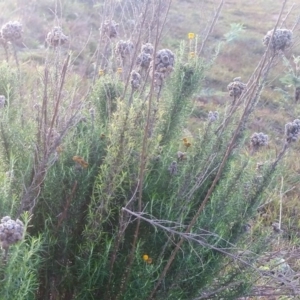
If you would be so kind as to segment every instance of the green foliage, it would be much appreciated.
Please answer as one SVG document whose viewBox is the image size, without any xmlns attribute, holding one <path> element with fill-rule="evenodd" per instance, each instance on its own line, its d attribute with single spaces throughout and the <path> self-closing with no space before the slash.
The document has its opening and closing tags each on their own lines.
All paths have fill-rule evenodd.
<svg viewBox="0 0 300 300">
<path fill-rule="evenodd" d="M 197 55 L 197 44 L 191 57 L 192 44 L 182 43 L 176 54 L 176 64 L 163 74 L 159 88 L 155 78 L 150 79 L 146 71 L 142 74 L 138 90 L 130 89 L 130 68 L 135 66 L 135 56 L 128 66 L 124 63 L 123 74 L 114 74 L 114 67 L 119 64 L 113 54 L 114 44 L 110 39 L 104 39 L 106 44 L 103 51 L 102 41 L 92 47 L 98 53 L 92 58 L 105 56 L 105 73 L 94 81 L 73 75 L 69 54 L 58 47 L 51 52 L 42 73 L 29 80 L 30 71 L 16 82 L 15 72 L 6 65 L 2 65 L 0 90 L 8 98 L 8 105 L 1 110 L 0 145 L 2 161 L 0 167 L 0 208 L 4 215 L 18 216 L 24 211 L 30 210 L 24 215 L 27 231 L 24 240 L 9 248 L 7 260 L 0 265 L 0 294 L 3 299 L 147 299 L 191 299 L 202 296 L 208 299 L 235 299 L 248 293 L 258 276 L 254 269 L 259 254 L 270 246 L 263 233 L 256 232 L 250 239 L 244 226 L 256 216 L 258 208 L 266 198 L 265 190 L 274 186 L 276 167 L 288 147 L 261 171 L 256 170 L 257 156 L 264 161 L 271 159 L 267 151 L 249 154 L 247 122 L 257 103 L 264 81 L 253 88 L 245 99 L 236 99 L 236 103 L 218 107 L 219 119 L 211 120 L 207 117 L 206 109 L 198 108 L 197 116 L 201 116 L 196 131 L 188 131 L 186 123 L 193 110 L 193 96 L 201 90 L 203 82 L 224 44 L 233 40 L 245 29 L 242 24 L 234 23 L 224 42 L 218 43 L 213 54 L 206 59 Z M 36 104 L 31 103 L 31 94 L 22 94 L 22 86 L 29 82 L 38 83 L 34 92 Z M 240 249 L 250 251 L 249 257 L 239 257 Z M 68 15 L 68 21 L 76 20 L 76 15 Z M 157 72 L 163 72 L 168 68 L 160 67 Z M 137 15 L 144 15 L 139 11 L 132 11 Z"/>
<path fill-rule="evenodd" d="M 288 87 L 300 87 L 300 76 L 299 72 L 300 62 L 300 56 L 294 57 L 296 56 L 293 56 L 293 60 L 291 63 L 287 58 L 283 57 L 283 63 L 287 69 L 284 76 L 279 79 L 281 83 Z"/>
<path fill-rule="evenodd" d="M 231 42 L 237 39 L 240 35 L 242 33 L 245 31 L 245 26 L 243 24 L 237 23 L 234 23 L 230 24 L 230 31 L 228 33 L 224 34 L 224 36 L 226 40 L 226 42 Z"/>
<path fill-rule="evenodd" d="M 7 63 L 3 62 L 2 62 L 0 66 L 0 95 L 4 95 L 6 99 L 7 103 L 9 106 L 9 102 L 13 101 L 14 97 L 15 97 L 15 93 L 17 82 L 17 76 L 15 70 L 8 65 Z"/>
<path fill-rule="evenodd" d="M 171 236 L 145 222 L 140 224 L 138 241 L 134 250 L 132 264 L 129 260 L 136 223 L 130 223 L 131 215 L 122 211 L 123 206 L 133 211 L 138 211 L 135 195 L 141 176 L 141 154 L 146 148 L 145 173 L 141 197 L 144 213 L 151 218 L 178 225 L 177 231 L 182 234 L 205 198 L 227 149 L 238 115 L 232 118 L 219 136 L 215 134 L 219 123 L 204 122 L 199 124 L 199 134 L 192 137 L 184 137 L 182 129 L 192 107 L 191 98 L 199 88 L 208 65 L 197 57 L 188 61 L 184 58 L 186 54 L 183 46 L 178 55 L 176 67 L 170 79 L 166 81 L 161 93 L 151 99 L 154 103 L 152 108 L 149 98 L 145 103 L 136 93 L 125 97 L 133 97 L 132 106 L 128 105 L 129 101 L 121 99 L 122 85 L 112 77 L 104 76 L 97 81 L 89 100 L 94 115 L 77 122 L 68 131 L 60 145 L 63 150 L 57 153 L 53 162 L 46 174 L 34 208 L 33 226 L 29 231 L 32 237 L 41 235 L 47 250 L 39 256 L 39 280 L 38 295 L 48 299 L 53 292 L 53 283 L 57 295 L 71 299 L 96 299 L 102 296 L 109 299 L 118 295 L 125 299 L 133 299 L 143 288 L 143 293 L 147 298 L 173 250 L 173 243 L 179 242 L 176 234 Z M 233 156 L 227 163 L 223 174 L 211 197 L 210 202 L 196 222 L 193 231 L 197 239 L 181 245 L 181 253 L 176 256 L 164 284 L 164 289 L 157 292 L 157 299 L 189 299 L 206 290 L 222 272 L 227 276 L 217 283 L 218 288 L 225 286 L 235 278 L 239 278 L 240 284 L 217 295 L 230 299 L 244 292 L 248 284 L 245 280 L 247 273 L 243 275 L 235 268 L 224 269 L 227 262 L 217 249 L 225 248 L 239 240 L 244 222 L 253 216 L 255 209 L 260 202 L 261 191 L 257 194 L 246 192 L 246 188 L 256 188 L 251 163 L 243 158 Z M 74 158 L 80 156 L 88 163 L 88 167 L 79 166 Z M 21 263 L 25 273 L 21 276 L 32 276 L 25 264 Z M 37 290 L 36 276 L 29 288 Z M 177 170 L 172 174 L 169 167 L 175 163 Z M 150 262 L 143 260 L 145 253 L 151 258 Z M 25 295 L 32 298 L 33 292 L 28 290 Z M 31 264 L 35 265 L 34 257 L 28 257 Z M 146 133 L 147 148 L 143 147 Z M 126 288 L 122 290 L 124 279 L 127 283 Z M 178 151 L 184 153 L 182 159 L 178 155 Z M 131 276 L 126 274 L 129 264 Z M 18 170 L 23 165 L 14 165 Z M 206 236 L 201 238 L 205 229 Z"/>
<path fill-rule="evenodd" d="M 116 111 L 117 105 L 117 100 L 121 95 L 122 88 L 120 83 L 118 81 L 114 80 L 109 76 L 103 76 L 96 82 L 91 99 L 94 104 L 97 108 L 101 122 L 106 123 L 110 118 L 112 114 Z"/>
<path fill-rule="evenodd" d="M 280 82 L 286 86 L 289 87 L 299 87 L 300 85 L 300 78 L 292 74 L 288 73 L 285 76 L 280 78 Z"/>
<path fill-rule="evenodd" d="M 41 236 L 34 237 L 26 236 L 26 240 L 12 246 L 9 252 L 9 256 L 4 261 L 3 256 L 0 265 L 1 287 L 1 294 L 0 299 L 10 299 L 14 300 L 21 299 L 26 299 L 30 300 L 35 299 L 39 284 L 38 275 L 39 269 L 41 265 L 42 241 Z M 25 226 L 28 226 L 29 219 L 27 214 L 23 215 L 25 222 Z"/>
</svg>

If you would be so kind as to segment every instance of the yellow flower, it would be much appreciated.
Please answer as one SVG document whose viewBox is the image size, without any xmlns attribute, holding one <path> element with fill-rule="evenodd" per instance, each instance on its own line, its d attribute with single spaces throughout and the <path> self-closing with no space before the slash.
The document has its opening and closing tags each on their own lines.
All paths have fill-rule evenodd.
<svg viewBox="0 0 300 300">
<path fill-rule="evenodd" d="M 88 167 L 88 164 L 82 157 L 78 156 L 73 156 L 72 160 L 73 158 L 73 162 L 74 161 L 80 165 L 81 167 L 86 168 Z"/>
<path fill-rule="evenodd" d="M 117 71 L 118 74 L 121 74 L 123 72 L 122 68 L 118 68 Z"/>
<path fill-rule="evenodd" d="M 195 52 L 190 52 L 189 55 L 191 58 L 195 57 Z"/>
<path fill-rule="evenodd" d="M 191 144 L 188 140 L 187 138 L 183 138 L 183 143 L 186 148 L 190 147 L 191 145 Z"/>
<path fill-rule="evenodd" d="M 194 39 L 195 37 L 195 33 L 188 33 L 188 39 Z"/>
<path fill-rule="evenodd" d="M 104 71 L 105 70 L 101 69 L 99 71 L 99 76 L 103 76 L 104 75 Z"/>
<path fill-rule="evenodd" d="M 146 254 L 143 255 L 143 260 L 147 262 L 149 258 L 150 257 Z"/>
</svg>

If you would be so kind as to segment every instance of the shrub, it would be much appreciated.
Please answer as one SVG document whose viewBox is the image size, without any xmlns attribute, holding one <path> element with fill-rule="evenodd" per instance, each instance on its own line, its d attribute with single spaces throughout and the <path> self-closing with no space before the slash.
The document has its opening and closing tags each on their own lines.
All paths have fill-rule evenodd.
<svg viewBox="0 0 300 300">
<path fill-rule="evenodd" d="M 119 40 L 116 48 L 111 39 L 119 36 L 119 24 L 110 19 L 102 22 L 101 33 L 105 37 L 99 41 L 95 70 L 98 77 L 93 80 L 79 79 L 73 73 L 70 53 L 65 53 L 61 46 L 67 39 L 57 26 L 48 36 L 48 43 L 53 46 L 44 66 L 43 75 L 36 74 L 35 80 L 41 84 L 35 92 L 37 101 L 34 114 L 28 106 L 32 97 L 20 93 L 26 77 L 18 77 L 13 101 L 2 108 L 1 140 L 3 161 L 1 165 L 2 191 L 1 211 L 15 219 L 23 217 L 26 234 L 23 240 L 18 234 L 8 251 L 5 242 L 9 236 L 0 234 L 2 246 L 6 251 L 0 270 L 3 277 L 2 294 L 13 299 L 150 299 L 235 299 L 248 293 L 261 274 L 257 265 L 260 253 L 271 246 L 266 234 L 255 230 L 252 239 L 247 238 L 251 221 L 265 198 L 265 189 L 273 187 L 278 165 L 298 135 L 299 119 L 287 124 L 283 147 L 276 157 L 257 171 L 255 157 L 245 154 L 243 150 L 248 142 L 247 124 L 258 102 L 270 69 L 278 51 L 267 51 L 251 77 L 251 85 L 244 84 L 237 77 L 228 87 L 235 102 L 217 112 L 210 111 L 199 124 L 197 131 L 187 132 L 186 125 L 193 108 L 192 102 L 215 58 L 197 55 L 199 48 L 194 34 L 190 34 L 190 44 L 182 43 L 178 50 L 159 49 L 159 37 L 166 4 L 145 1 L 136 7 L 140 16 L 141 32 L 134 32 L 130 41 Z M 143 24 L 156 24 L 156 40 L 151 44 L 141 39 L 143 31 L 147 29 Z M 256 132 L 251 138 L 252 147 L 256 149 L 268 143 L 268 135 Z M 3 82 L 8 86 L 15 79 L 6 66 Z M 117 60 L 126 58 L 126 70 L 119 68 Z M 152 9 L 154 21 L 144 20 L 150 16 L 148 9 Z M 33 113 L 34 118 L 21 114 L 20 110 Z M 269 154 L 263 151 L 256 152 L 265 159 Z M 139 67 L 140 74 L 133 69 Z M 209 30 L 213 29 L 215 18 Z M 115 48 L 119 57 L 114 56 Z"/>
</svg>

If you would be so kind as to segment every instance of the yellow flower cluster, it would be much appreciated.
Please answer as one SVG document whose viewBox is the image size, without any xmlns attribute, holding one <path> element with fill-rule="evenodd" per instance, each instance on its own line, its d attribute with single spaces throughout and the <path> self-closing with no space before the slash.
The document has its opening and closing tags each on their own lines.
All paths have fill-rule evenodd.
<svg viewBox="0 0 300 300">
<path fill-rule="evenodd" d="M 188 148 L 192 145 L 191 144 L 188 140 L 187 138 L 183 138 L 183 142 L 185 147 Z"/>
<path fill-rule="evenodd" d="M 188 39 L 194 39 L 195 37 L 195 33 L 188 33 Z"/>
<path fill-rule="evenodd" d="M 150 257 L 146 254 L 144 254 L 143 257 L 143 259 L 146 263 L 151 264 L 152 262 L 152 258 Z"/>
<path fill-rule="evenodd" d="M 79 164 L 82 168 L 86 168 L 88 167 L 88 163 L 80 156 L 73 156 L 73 161 L 74 161 Z"/>
</svg>

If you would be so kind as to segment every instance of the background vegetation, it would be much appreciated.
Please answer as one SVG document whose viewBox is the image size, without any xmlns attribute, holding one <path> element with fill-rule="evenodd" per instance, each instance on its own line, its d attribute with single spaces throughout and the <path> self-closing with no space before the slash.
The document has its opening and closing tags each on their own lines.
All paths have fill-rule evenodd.
<svg viewBox="0 0 300 300">
<path fill-rule="evenodd" d="M 0 266 L 0 299 L 291 299 L 299 297 L 299 192 L 298 124 L 299 108 L 297 93 L 299 86 L 298 7 L 290 2 L 250 1 L 111 1 L 31 1 L 0 1 L 1 40 L 0 95 L 4 96 L 0 111 L 0 197 L 1 215 L 23 220 L 24 236 L 20 242 L 7 242 L 16 227 L 7 227 L 3 218 L 0 232 L 3 254 Z M 293 44 L 279 49 L 262 42 L 267 32 L 275 27 L 293 29 Z M 9 21 L 22 22 L 22 37 L 5 35 Z M 17 34 L 19 23 L 13 23 Z"/>
</svg>

